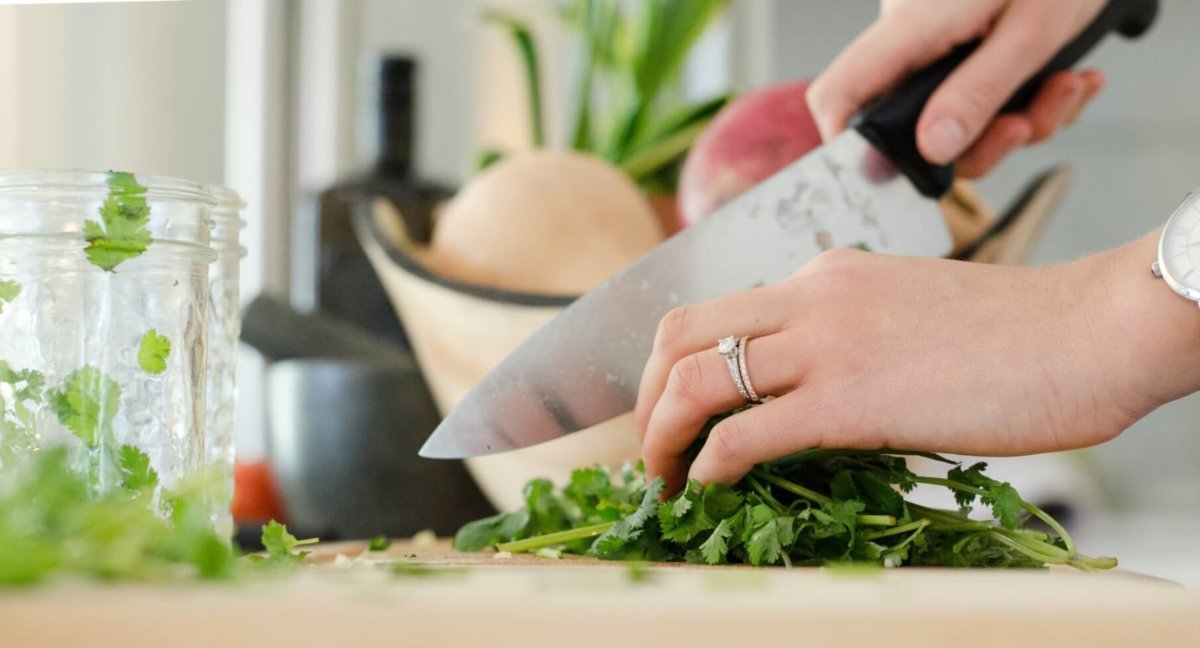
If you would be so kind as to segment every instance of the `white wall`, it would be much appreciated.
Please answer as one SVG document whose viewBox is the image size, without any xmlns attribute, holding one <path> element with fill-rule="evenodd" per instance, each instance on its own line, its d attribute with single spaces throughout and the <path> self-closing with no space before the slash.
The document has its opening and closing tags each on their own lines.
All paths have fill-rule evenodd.
<svg viewBox="0 0 1200 648">
<path fill-rule="evenodd" d="M 1 17 L 5 39 L 0 51 L 11 58 L 5 62 L 12 80 L 5 87 L 7 111 L 16 118 L 2 132 L 9 133 L 0 162 L 9 167 L 50 168 L 125 169 L 218 183 L 223 175 L 224 3 L 219 0 L 195 0 L 190 2 L 162 3 L 27 6 L 5 9 Z"/>
</svg>

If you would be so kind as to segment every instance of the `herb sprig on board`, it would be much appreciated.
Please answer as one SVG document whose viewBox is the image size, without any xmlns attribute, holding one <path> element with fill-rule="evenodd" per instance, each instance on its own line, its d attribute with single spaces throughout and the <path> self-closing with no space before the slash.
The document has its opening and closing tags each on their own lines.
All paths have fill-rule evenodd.
<svg viewBox="0 0 1200 648">
<path fill-rule="evenodd" d="M 1114 568 L 1116 559 L 1087 557 L 1077 551 L 1073 539 L 1055 519 L 1022 498 L 1011 484 L 990 479 L 982 462 L 965 468 L 936 454 L 881 451 L 812 450 L 757 467 L 735 486 L 690 482 L 682 492 L 661 502 L 662 481 L 646 481 L 641 466 L 626 466 L 619 482 L 605 467 L 582 468 L 573 472 L 569 484 L 557 492 L 544 480 L 536 480 L 525 488 L 525 506 L 519 510 L 468 523 L 455 536 L 456 549 L 475 552 L 492 546 L 501 551 L 534 552 L 547 547 L 608 560 L 675 561 L 710 564 L 741 563 L 760 565 L 871 563 L 886 566 L 927 565 L 966 567 L 1037 567 L 1053 564 L 1092 570 Z M 956 510 L 935 509 L 907 501 L 904 496 L 920 483 L 951 490 L 961 508 Z M 904 456 L 913 454 L 952 465 L 945 478 L 919 476 L 910 470 Z M 992 514 L 989 520 L 971 516 L 974 504 L 981 503 Z M 1043 522 L 1052 534 L 1025 526 L 1031 517 Z"/>
</svg>

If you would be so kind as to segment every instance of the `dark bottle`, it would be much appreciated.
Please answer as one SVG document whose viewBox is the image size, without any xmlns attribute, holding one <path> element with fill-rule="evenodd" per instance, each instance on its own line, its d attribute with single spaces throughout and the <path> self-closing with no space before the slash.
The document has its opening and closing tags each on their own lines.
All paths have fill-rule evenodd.
<svg viewBox="0 0 1200 648">
<path fill-rule="evenodd" d="M 345 320 L 390 342 L 407 346 L 407 340 L 396 314 L 355 235 L 353 220 L 356 210 L 366 208 L 377 198 L 387 198 L 404 218 L 410 239 L 424 243 L 431 237 L 433 209 L 452 194 L 451 188 L 420 180 L 415 173 L 415 128 L 417 65 L 412 58 L 384 55 L 368 77 L 378 119 L 374 125 L 377 152 L 373 165 L 365 172 L 345 179 L 319 194 L 311 214 L 314 222 L 302 223 L 297 234 L 297 306 L 308 307 Z"/>
</svg>

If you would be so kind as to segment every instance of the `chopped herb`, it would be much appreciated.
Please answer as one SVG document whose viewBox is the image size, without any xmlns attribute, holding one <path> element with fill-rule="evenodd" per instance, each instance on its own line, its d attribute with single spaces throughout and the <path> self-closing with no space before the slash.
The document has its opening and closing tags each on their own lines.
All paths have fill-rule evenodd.
<svg viewBox="0 0 1200 648">
<path fill-rule="evenodd" d="M 171 351 L 171 344 L 169 339 L 164 336 L 160 336 L 154 328 L 144 334 L 140 341 L 138 356 L 138 362 L 142 369 L 148 373 L 155 374 L 162 374 L 166 369 L 166 363 Z"/>
<path fill-rule="evenodd" d="M 60 388 L 49 393 L 50 406 L 60 422 L 88 446 L 93 448 L 99 446 L 103 438 L 110 434 L 112 422 L 118 410 L 121 391 L 118 384 L 99 370 L 90 366 L 86 366 L 69 375 Z"/>
<path fill-rule="evenodd" d="M 150 456 L 136 446 L 128 445 L 122 445 L 119 452 L 119 462 L 122 481 L 122 488 L 131 492 L 152 492 L 158 485 L 159 481 L 157 472 L 150 466 Z"/>
<path fill-rule="evenodd" d="M 385 535 L 378 535 L 370 540 L 368 546 L 368 551 L 373 552 L 379 552 L 387 550 L 391 545 L 393 541 Z"/>
<path fill-rule="evenodd" d="M 152 241 L 149 226 L 150 208 L 145 198 L 147 188 L 139 184 L 133 174 L 122 172 L 109 172 L 107 179 L 109 194 L 100 210 L 101 221 L 87 220 L 84 225 L 83 232 L 87 245 L 85 253 L 90 262 L 106 271 L 112 271 L 121 263 L 144 253 Z"/>
<path fill-rule="evenodd" d="M 295 551 L 297 547 L 314 544 L 320 541 L 316 538 L 312 538 L 301 540 L 289 533 L 284 525 L 273 520 L 262 527 L 261 540 L 266 553 L 264 562 L 272 565 L 285 564 L 297 564 L 303 562 L 310 553 L 306 551 Z"/>
<path fill-rule="evenodd" d="M 0 314 L 3 313 L 5 305 L 15 300 L 20 294 L 22 289 L 21 285 L 15 281 L 7 280 L 0 280 Z"/>
</svg>

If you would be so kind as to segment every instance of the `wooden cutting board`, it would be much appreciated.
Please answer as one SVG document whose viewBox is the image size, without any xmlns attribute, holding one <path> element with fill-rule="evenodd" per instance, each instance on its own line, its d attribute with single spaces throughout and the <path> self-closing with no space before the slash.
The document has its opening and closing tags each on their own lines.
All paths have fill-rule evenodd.
<svg viewBox="0 0 1200 648">
<path fill-rule="evenodd" d="M 400 542 L 385 552 L 368 554 L 352 566 L 337 566 L 363 554 L 363 544 L 330 545 L 316 550 L 319 565 L 285 578 L 224 585 L 161 586 L 70 582 L 0 594 L 0 647 L 33 648 L 48 646 L 180 647 L 389 646 L 567 646 L 571 648 L 643 646 L 886 646 L 890 648 L 949 645 L 977 648 L 1020 646 L 1200 646 L 1200 593 L 1166 581 L 1120 572 L 1086 574 L 1068 570 L 980 570 L 912 569 L 845 571 L 812 568 L 770 569 L 654 565 L 633 573 L 627 565 L 580 558 L 549 559 L 526 556 L 498 559 L 489 553 L 456 554 L 443 543 L 421 546 Z M 373 564 L 399 561 L 431 567 L 401 576 Z"/>
</svg>

